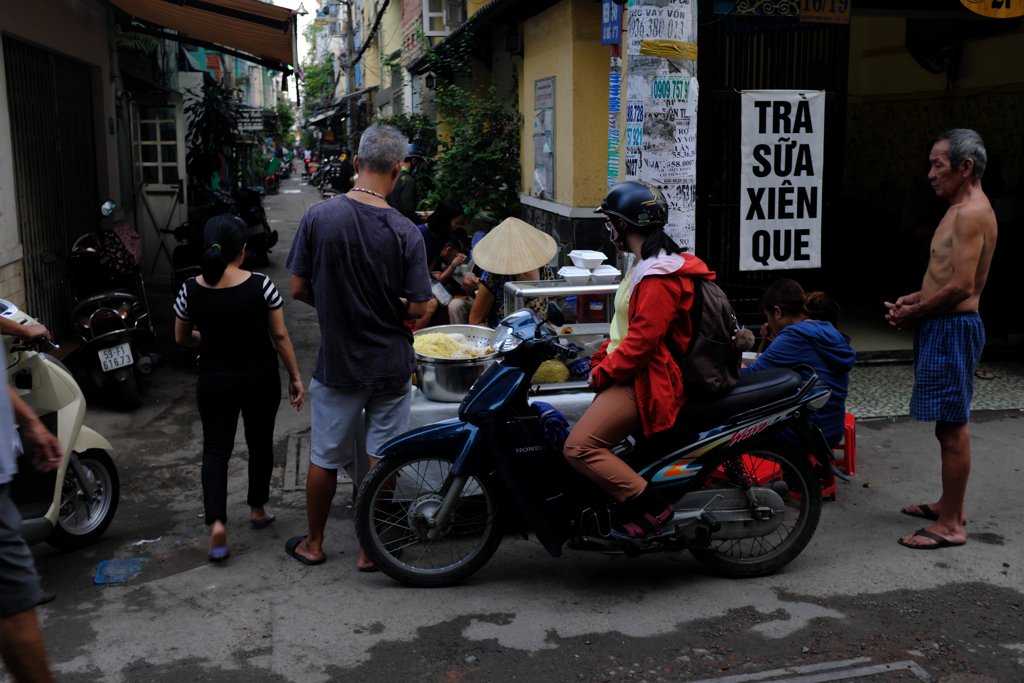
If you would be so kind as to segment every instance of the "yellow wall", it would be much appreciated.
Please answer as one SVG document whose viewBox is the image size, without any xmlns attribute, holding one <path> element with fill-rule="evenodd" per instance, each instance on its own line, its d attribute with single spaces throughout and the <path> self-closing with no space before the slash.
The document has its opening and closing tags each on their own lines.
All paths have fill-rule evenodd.
<svg viewBox="0 0 1024 683">
<path fill-rule="evenodd" d="M 362 59 L 364 70 L 364 88 L 376 85 L 381 87 L 380 74 L 380 31 L 378 31 L 363 55 Z M 369 2 L 364 3 L 363 25 L 364 31 L 370 31 L 376 19 L 376 7 Z"/>
<path fill-rule="evenodd" d="M 573 117 L 573 179 L 574 183 L 573 206 L 594 207 L 599 206 L 607 192 L 607 166 L 610 48 L 600 44 L 602 12 L 601 4 L 582 0 L 573 0 L 573 60 L 574 68 L 572 85 L 574 102 Z"/>
<path fill-rule="evenodd" d="M 487 4 L 491 0 L 467 0 L 467 18 L 472 16 L 480 9 Z"/>
<path fill-rule="evenodd" d="M 923 91 L 943 91 L 947 84 L 947 74 L 932 74 L 921 67 L 905 49 L 906 18 L 854 17 L 851 23 L 851 49 L 849 75 L 849 91 L 852 102 L 857 102 L 859 97 L 892 94 L 905 94 Z M 1024 34 L 1016 33 L 976 41 L 965 45 L 959 77 L 956 84 L 958 89 L 982 88 L 1024 81 Z"/>
<path fill-rule="evenodd" d="M 524 54 L 520 87 L 520 109 L 524 118 L 521 154 L 523 171 L 522 186 L 524 191 L 532 196 L 534 163 L 533 136 L 534 87 L 536 80 L 555 75 L 555 189 L 554 202 L 569 206 L 598 206 L 605 193 L 608 105 L 609 50 L 600 45 L 601 5 L 588 0 L 563 0 L 558 4 L 526 21 L 524 25 Z"/>
<path fill-rule="evenodd" d="M 378 35 L 378 43 L 380 47 L 380 51 L 386 57 L 402 47 L 402 30 L 401 26 L 402 2 L 390 2 L 383 18 Z M 381 88 L 387 88 L 392 86 L 390 70 L 385 69 L 381 76 Z"/>
</svg>

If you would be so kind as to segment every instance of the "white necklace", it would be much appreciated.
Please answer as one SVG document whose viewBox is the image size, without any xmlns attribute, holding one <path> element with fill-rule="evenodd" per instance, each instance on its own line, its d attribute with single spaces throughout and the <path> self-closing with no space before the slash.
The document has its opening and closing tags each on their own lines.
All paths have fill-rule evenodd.
<svg viewBox="0 0 1024 683">
<path fill-rule="evenodd" d="M 386 198 L 378 193 L 367 189 L 357 187 L 353 187 L 352 190 L 354 191 L 358 191 L 370 194 L 375 196 L 385 201 L 386 201 Z"/>
</svg>

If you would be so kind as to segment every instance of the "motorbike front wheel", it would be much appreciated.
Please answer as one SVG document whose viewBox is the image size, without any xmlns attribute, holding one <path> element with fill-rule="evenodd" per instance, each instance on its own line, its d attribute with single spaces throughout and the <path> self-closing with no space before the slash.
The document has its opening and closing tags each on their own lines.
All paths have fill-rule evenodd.
<svg viewBox="0 0 1024 683">
<path fill-rule="evenodd" d="M 765 536 L 747 538 L 716 540 L 712 534 L 709 547 L 705 549 L 691 548 L 691 552 L 698 561 L 721 574 L 732 577 L 753 577 L 772 573 L 795 559 L 811 540 L 820 518 L 822 505 L 820 484 L 807 455 L 798 453 L 782 441 L 773 441 L 763 450 L 752 450 L 749 454 L 725 456 L 704 467 L 696 488 L 733 490 L 742 487 L 748 482 L 755 487 L 777 489 L 783 496 L 782 522 L 775 531 Z"/>
<path fill-rule="evenodd" d="M 78 455 L 82 469 L 92 485 L 93 495 L 92 500 L 87 500 L 73 469 L 69 465 L 61 490 L 61 504 L 56 525 L 46 541 L 50 545 L 62 550 L 74 550 L 90 545 L 100 538 L 112 521 L 118 507 L 120 487 L 119 476 L 113 461 L 107 451 L 92 449 Z"/>
<path fill-rule="evenodd" d="M 445 486 L 455 458 L 448 454 L 420 454 L 387 457 L 380 461 L 362 482 L 356 502 L 356 528 L 360 545 L 377 567 L 387 575 L 406 584 L 418 586 L 446 586 L 461 581 L 477 571 L 491 558 L 501 541 L 501 532 L 498 520 L 499 488 L 493 479 L 470 477 L 454 506 L 448 523 L 436 539 L 429 540 L 430 520 L 444 502 Z"/>
</svg>

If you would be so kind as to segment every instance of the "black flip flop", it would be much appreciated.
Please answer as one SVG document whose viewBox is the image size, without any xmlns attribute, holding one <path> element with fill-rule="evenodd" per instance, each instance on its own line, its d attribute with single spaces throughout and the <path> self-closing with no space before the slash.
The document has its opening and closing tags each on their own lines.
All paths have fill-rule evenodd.
<svg viewBox="0 0 1024 683">
<path fill-rule="evenodd" d="M 326 555 L 318 560 L 311 560 L 297 553 L 295 549 L 308 536 L 301 536 L 297 537 L 294 537 L 288 540 L 285 545 L 285 549 L 287 554 L 308 566 L 312 566 L 322 564 L 326 561 Z"/>
<path fill-rule="evenodd" d="M 909 511 L 905 508 L 901 510 L 901 513 L 909 516 L 926 519 L 932 521 L 937 521 L 939 517 L 938 513 L 927 504 L 916 504 L 920 512 L 916 513 Z M 966 525 L 967 521 L 962 524 Z"/>
<path fill-rule="evenodd" d="M 930 550 L 942 548 L 962 546 L 967 542 L 952 542 L 922 528 L 916 531 L 912 536 L 928 538 L 937 542 L 932 545 L 912 545 L 904 542 L 901 537 L 898 542 L 902 545 L 909 548 L 917 550 Z"/>
</svg>

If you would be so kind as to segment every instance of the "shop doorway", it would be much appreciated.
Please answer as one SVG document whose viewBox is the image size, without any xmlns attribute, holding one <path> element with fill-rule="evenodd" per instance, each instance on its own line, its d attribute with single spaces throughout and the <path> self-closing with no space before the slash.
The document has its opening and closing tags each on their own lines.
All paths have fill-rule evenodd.
<svg viewBox="0 0 1024 683">
<path fill-rule="evenodd" d="M 92 87 L 93 67 L 4 35 L 2 39 L 12 138 L 12 153 L 19 235 L 24 251 L 23 259 L 27 312 L 45 324 L 57 339 L 65 339 L 71 336 L 70 314 L 73 300 L 70 284 L 64 281 L 65 269 L 58 263 L 47 265 L 40 260 L 44 251 L 67 255 L 76 238 L 97 228 L 102 200 L 98 196 Z"/>
</svg>

